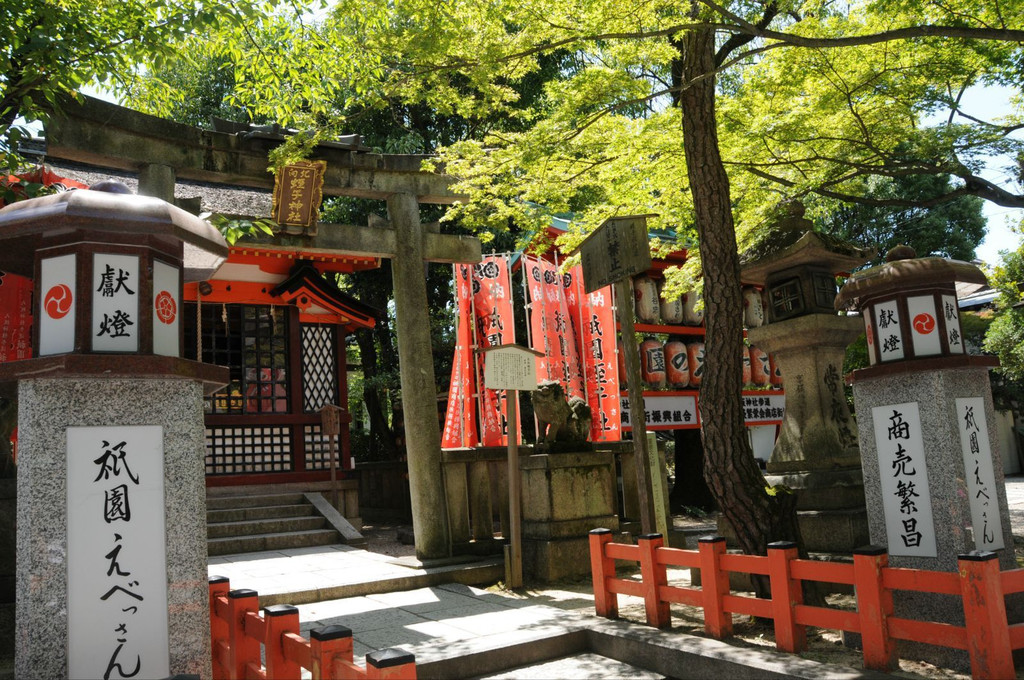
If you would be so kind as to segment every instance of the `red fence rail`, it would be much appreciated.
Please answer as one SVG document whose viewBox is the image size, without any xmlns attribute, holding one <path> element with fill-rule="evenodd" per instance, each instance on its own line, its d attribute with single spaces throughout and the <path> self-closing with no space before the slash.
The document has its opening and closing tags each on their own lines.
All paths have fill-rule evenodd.
<svg viewBox="0 0 1024 680">
<path fill-rule="evenodd" d="M 366 667 L 353 663 L 352 631 L 345 626 L 333 625 L 311 630 L 309 641 L 299 634 L 299 611 L 293 605 L 273 605 L 265 607 L 261 616 L 257 591 L 243 589 L 231 590 L 229 578 L 214 576 L 209 578 L 213 679 L 218 680 L 300 680 L 302 667 L 309 670 L 314 680 L 416 680 L 415 657 L 410 653 L 395 649 L 380 650 L 366 655 Z M 261 663 L 261 650 L 266 664 Z"/>
<path fill-rule="evenodd" d="M 705 633 L 719 639 L 732 635 L 732 613 L 773 619 L 777 648 L 794 653 L 806 650 L 806 627 L 812 626 L 861 634 L 865 667 L 888 672 L 897 664 L 896 640 L 909 640 L 968 651 L 973 679 L 1015 677 L 1012 650 L 1024 647 L 1024 624 L 1008 625 L 1004 596 L 1024 592 L 1024 569 L 1000 572 L 996 552 L 973 552 L 958 556 L 958 573 L 888 567 L 887 551 L 874 545 L 854 551 L 853 564 L 799 559 L 795 543 L 785 542 L 769 544 L 767 556 L 727 554 L 724 537 L 699 538 L 698 551 L 664 547 L 661 534 L 639 535 L 637 545 L 613 543 L 610 529 L 597 529 L 590 532 L 590 548 L 596 612 L 602 617 L 617 617 L 619 593 L 644 598 L 647 624 L 662 628 L 671 626 L 670 603 L 679 603 L 703 609 Z M 965 626 L 895 617 L 892 596 L 896 589 L 959 596 L 963 604 Z M 803 604 L 802 581 L 816 581 L 856 586 L 856 612 Z M 731 594 L 729 572 L 764 575 L 770 580 L 771 600 Z M 667 578 L 667 566 L 701 569 L 701 588 L 669 585 Z M 640 563 L 641 581 L 617 578 L 615 560 Z"/>
</svg>

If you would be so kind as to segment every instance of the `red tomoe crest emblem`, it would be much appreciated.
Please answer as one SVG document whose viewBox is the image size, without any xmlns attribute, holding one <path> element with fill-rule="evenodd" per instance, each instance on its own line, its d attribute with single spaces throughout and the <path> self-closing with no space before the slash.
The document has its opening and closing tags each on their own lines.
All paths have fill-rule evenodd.
<svg viewBox="0 0 1024 680">
<path fill-rule="evenodd" d="M 60 319 L 67 315 L 72 308 L 73 298 L 71 289 L 66 284 L 57 284 L 50 289 L 46 294 L 43 301 L 43 306 L 48 316 L 56 320 Z"/>
<path fill-rule="evenodd" d="M 158 319 L 165 324 L 171 324 L 175 319 L 177 310 L 175 301 L 172 295 L 166 291 L 161 291 L 155 298 L 154 302 L 155 310 Z"/>
<path fill-rule="evenodd" d="M 913 318 L 913 326 L 917 332 L 923 335 L 930 334 L 935 328 L 936 323 L 934 318 L 931 314 L 925 313 L 921 313 Z"/>
</svg>

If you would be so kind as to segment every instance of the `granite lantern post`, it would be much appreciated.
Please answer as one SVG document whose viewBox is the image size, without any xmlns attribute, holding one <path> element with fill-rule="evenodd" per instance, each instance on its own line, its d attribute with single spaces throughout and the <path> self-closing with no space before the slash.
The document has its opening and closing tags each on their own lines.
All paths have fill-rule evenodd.
<svg viewBox="0 0 1024 680">
<path fill-rule="evenodd" d="M 745 255 L 741 271 L 743 281 L 764 287 L 768 324 L 746 331 L 751 344 L 773 353 L 786 382 L 786 412 L 767 466 L 767 482 L 786 486 L 796 493 L 799 526 L 807 550 L 848 552 L 865 543 L 868 536 L 857 433 L 845 399 L 842 368 L 846 348 L 863 330 L 859 319 L 835 314 L 836 274 L 848 272 L 865 263 L 873 253 L 812 231 L 812 223 L 803 217 L 804 207 L 796 202 L 783 205 L 783 214 L 771 228 L 770 249 Z"/>
<path fill-rule="evenodd" d="M 986 283 L 985 275 L 973 264 L 934 257 L 915 258 L 913 250 L 903 245 L 889 252 L 886 263 L 851 275 L 836 300 L 837 308 L 853 307 L 862 311 L 871 365 L 852 374 L 859 431 L 871 543 L 888 548 L 890 566 L 957 572 L 957 555 L 975 551 L 986 556 L 997 556 L 1002 569 L 1016 568 L 988 371 L 998 363 L 995 358 L 966 354 L 955 290 L 955 282 Z M 893 598 L 897 616 L 963 625 L 963 611 L 958 599 L 899 590 Z M 967 665 L 966 652 L 915 644 L 908 653 L 934 663 L 961 668 Z M 1006 604 L 1012 620 L 1019 620 L 1019 603 L 1009 597 Z"/>
<path fill-rule="evenodd" d="M 224 238 L 209 224 L 161 200 L 131 194 L 122 184 L 103 182 L 103 190 L 72 191 L 16 203 L 0 210 L 0 268 L 34 278 L 33 358 L 0 365 L 0 380 L 18 382 L 19 417 L 15 677 L 166 677 L 177 674 L 210 675 L 208 588 L 206 572 L 203 394 L 225 384 L 227 370 L 181 358 L 182 283 L 208 278 L 228 254 Z"/>
</svg>

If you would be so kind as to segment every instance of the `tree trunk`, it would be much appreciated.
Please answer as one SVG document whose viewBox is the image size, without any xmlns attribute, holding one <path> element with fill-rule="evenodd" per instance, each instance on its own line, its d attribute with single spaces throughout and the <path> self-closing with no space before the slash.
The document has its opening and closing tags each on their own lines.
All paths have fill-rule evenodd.
<svg viewBox="0 0 1024 680">
<path fill-rule="evenodd" d="M 794 541 L 800 544 L 794 497 L 789 494 L 770 495 L 747 439 L 741 401 L 741 349 L 743 344 L 742 311 L 739 259 L 727 177 L 720 155 L 715 116 L 714 33 L 710 28 L 688 31 L 676 44 L 680 52 L 679 74 L 683 88 L 679 95 L 682 118 L 683 142 L 703 269 L 706 334 L 706 363 L 700 398 L 700 406 L 705 457 L 705 477 L 724 517 L 729 521 L 744 552 L 765 555 L 770 541 Z"/>
</svg>

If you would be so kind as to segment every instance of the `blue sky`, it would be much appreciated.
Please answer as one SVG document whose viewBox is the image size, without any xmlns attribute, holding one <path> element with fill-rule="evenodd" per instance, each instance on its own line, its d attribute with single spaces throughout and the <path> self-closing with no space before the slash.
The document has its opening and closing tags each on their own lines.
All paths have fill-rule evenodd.
<svg viewBox="0 0 1024 680">
<path fill-rule="evenodd" d="M 976 251 L 976 257 L 989 265 L 999 264 L 999 250 L 1014 250 L 1021 245 L 1022 235 L 1011 230 L 1024 219 L 1024 210 L 999 206 L 986 200 L 983 211 L 988 221 L 988 233 Z M 1012 114 L 1010 98 L 1014 92 L 1009 87 L 973 87 L 964 98 L 964 108 L 969 114 L 988 120 Z M 1011 187 L 1012 191 L 1019 191 L 1020 187 L 1013 187 L 1012 177 L 1004 168 L 1012 163 L 1009 158 L 1002 157 L 990 158 L 986 172 L 982 173 L 985 178 Z M 1024 139 L 1024 135 L 1019 132 L 1014 134 L 1015 138 Z"/>
</svg>

